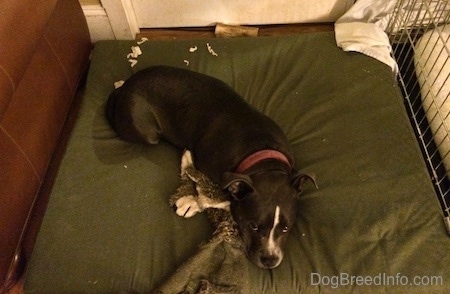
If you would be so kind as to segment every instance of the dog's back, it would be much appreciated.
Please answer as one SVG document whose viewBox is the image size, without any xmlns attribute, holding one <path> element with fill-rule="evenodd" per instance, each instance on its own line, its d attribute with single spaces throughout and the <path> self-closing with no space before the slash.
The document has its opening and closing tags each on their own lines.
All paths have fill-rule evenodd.
<svg viewBox="0 0 450 294">
<path fill-rule="evenodd" d="M 225 83 L 212 77 L 184 69 L 165 66 L 154 66 L 135 73 L 122 86 L 111 93 L 106 108 L 106 115 L 111 125 L 123 140 L 151 144 L 156 144 L 161 139 L 165 139 L 179 148 L 192 150 L 196 157 L 197 167 L 216 181 L 223 171 L 233 169 L 245 155 L 261 149 L 270 148 L 290 154 L 287 140 L 279 127 L 269 118 L 253 108 L 229 86 Z"/>
</svg>

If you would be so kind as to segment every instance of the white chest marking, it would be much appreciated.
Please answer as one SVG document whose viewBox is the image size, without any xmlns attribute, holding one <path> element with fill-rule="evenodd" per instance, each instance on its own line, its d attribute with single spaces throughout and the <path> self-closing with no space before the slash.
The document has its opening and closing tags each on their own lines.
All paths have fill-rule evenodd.
<svg viewBox="0 0 450 294">
<path fill-rule="evenodd" d="M 278 248 L 275 241 L 275 232 L 276 228 L 279 223 L 280 219 L 280 207 L 278 206 L 276 206 L 274 218 L 273 226 L 270 232 L 269 237 L 268 244 L 268 248 L 269 252 L 276 251 Z"/>
</svg>

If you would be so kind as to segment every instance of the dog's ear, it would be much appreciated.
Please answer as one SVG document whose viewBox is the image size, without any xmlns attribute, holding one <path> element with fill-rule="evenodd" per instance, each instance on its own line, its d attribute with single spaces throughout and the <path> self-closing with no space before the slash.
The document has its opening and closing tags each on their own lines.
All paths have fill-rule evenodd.
<svg viewBox="0 0 450 294">
<path fill-rule="evenodd" d="M 317 184 L 316 179 L 314 174 L 300 173 L 295 171 L 292 178 L 292 186 L 297 190 L 299 194 L 302 193 L 304 184 L 308 181 L 311 181 L 317 189 L 319 188 Z"/>
<path fill-rule="evenodd" d="M 235 173 L 229 172 L 224 172 L 222 180 L 222 188 L 229 192 L 235 200 L 242 200 L 247 194 L 251 193 L 254 189 L 252 185 L 252 182 L 249 176 L 242 174 Z"/>
</svg>

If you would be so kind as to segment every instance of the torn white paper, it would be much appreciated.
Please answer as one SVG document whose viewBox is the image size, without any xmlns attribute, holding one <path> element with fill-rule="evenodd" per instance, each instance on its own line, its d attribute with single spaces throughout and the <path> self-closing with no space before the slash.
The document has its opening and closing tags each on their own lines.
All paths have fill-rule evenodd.
<svg viewBox="0 0 450 294">
<path fill-rule="evenodd" d="M 148 41 L 148 38 L 144 37 L 142 37 L 140 41 L 137 41 L 138 46 L 139 45 L 143 44 L 143 43 Z"/>
<path fill-rule="evenodd" d="M 130 62 L 130 66 L 133 67 L 137 64 L 138 61 L 135 59 L 129 59 L 128 62 Z"/>
<path fill-rule="evenodd" d="M 212 55 L 217 57 L 218 55 L 213 49 L 209 43 L 206 43 L 207 48 L 209 53 Z"/>
<path fill-rule="evenodd" d="M 136 58 L 141 55 L 142 55 L 142 52 L 139 46 L 132 46 L 131 48 L 132 52 L 127 55 L 128 60 L 129 59 L 132 58 Z"/>
<path fill-rule="evenodd" d="M 124 80 L 119 80 L 118 82 L 117 80 L 114 84 L 114 88 L 117 89 L 119 88 L 125 83 Z"/>
</svg>

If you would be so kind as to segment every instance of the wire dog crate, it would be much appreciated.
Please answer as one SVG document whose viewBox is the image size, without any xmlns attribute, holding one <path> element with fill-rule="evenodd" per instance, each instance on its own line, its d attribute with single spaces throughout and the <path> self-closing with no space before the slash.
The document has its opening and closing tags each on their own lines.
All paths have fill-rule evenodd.
<svg viewBox="0 0 450 294">
<path fill-rule="evenodd" d="M 391 18 L 387 29 L 393 49 L 393 53 L 399 68 L 399 82 L 405 98 L 405 103 L 429 169 L 431 178 L 443 210 L 444 219 L 448 233 L 450 234 L 450 98 L 450 2 L 445 0 L 398 0 L 395 10 Z"/>
</svg>

